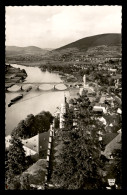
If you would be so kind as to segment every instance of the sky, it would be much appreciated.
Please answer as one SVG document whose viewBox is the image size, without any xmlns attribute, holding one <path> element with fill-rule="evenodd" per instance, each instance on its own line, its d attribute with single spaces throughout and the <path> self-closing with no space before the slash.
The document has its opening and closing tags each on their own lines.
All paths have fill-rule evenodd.
<svg viewBox="0 0 127 195">
<path fill-rule="evenodd" d="M 110 33 L 121 33 L 122 13 L 122 6 L 12 6 L 6 6 L 5 19 L 6 23 L 5 38 L 5 46 L 18 46 L 22 47 L 29 46 L 35 46 L 43 48 L 58 48 L 65 45 L 83 38 L 99 34 Z"/>
</svg>

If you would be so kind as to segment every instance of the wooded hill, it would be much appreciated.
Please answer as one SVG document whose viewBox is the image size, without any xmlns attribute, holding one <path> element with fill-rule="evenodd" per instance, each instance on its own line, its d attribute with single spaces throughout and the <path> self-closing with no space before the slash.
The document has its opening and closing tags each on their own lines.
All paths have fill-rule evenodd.
<svg viewBox="0 0 127 195">
<path fill-rule="evenodd" d="M 87 37 L 74 42 L 59 48 L 53 50 L 47 49 L 42 49 L 38 47 L 33 46 L 25 47 L 7 46 L 6 49 L 6 62 L 9 63 L 19 63 L 23 65 L 36 66 L 42 66 L 46 64 L 59 64 L 59 62 L 64 63 L 68 62 L 74 64 L 75 61 L 77 57 L 81 59 L 79 60 L 82 61 L 80 56 L 87 57 L 91 57 L 89 58 L 96 57 L 103 58 L 103 56 L 108 57 L 121 57 L 122 54 L 121 49 L 122 51 L 121 42 L 121 34 L 115 33 L 109 33 L 107 34 L 103 34 Z"/>
<path fill-rule="evenodd" d="M 7 56 L 12 55 L 16 55 L 31 54 L 44 54 L 48 52 L 48 49 L 44 49 L 34 46 L 23 47 L 11 46 L 6 46 L 6 54 Z"/>
<path fill-rule="evenodd" d="M 81 50 L 84 49 L 82 50 L 87 50 L 91 47 L 101 46 L 102 45 L 113 46 L 117 46 L 121 45 L 121 34 L 117 33 L 109 33 L 107 34 L 101 34 L 93 36 L 87 37 L 81 39 L 66 45 L 62 47 L 55 49 L 58 51 L 63 50 L 61 49 L 73 48 L 77 48 Z"/>
</svg>

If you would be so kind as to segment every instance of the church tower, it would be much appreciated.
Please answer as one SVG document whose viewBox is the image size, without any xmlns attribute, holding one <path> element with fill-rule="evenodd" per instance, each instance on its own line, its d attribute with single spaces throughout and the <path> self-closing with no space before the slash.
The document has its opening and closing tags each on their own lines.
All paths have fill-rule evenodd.
<svg viewBox="0 0 127 195">
<path fill-rule="evenodd" d="M 86 76 L 84 74 L 83 79 L 83 87 L 84 89 L 89 87 L 88 83 L 87 85 L 86 82 Z"/>
<path fill-rule="evenodd" d="M 85 75 L 83 76 L 84 88 L 86 85 L 86 76 Z"/>
</svg>

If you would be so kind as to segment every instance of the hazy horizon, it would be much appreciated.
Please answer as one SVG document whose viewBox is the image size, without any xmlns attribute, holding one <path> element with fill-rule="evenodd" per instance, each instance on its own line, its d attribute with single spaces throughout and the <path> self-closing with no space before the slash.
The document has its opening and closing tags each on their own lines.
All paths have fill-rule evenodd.
<svg viewBox="0 0 127 195">
<path fill-rule="evenodd" d="M 45 47 L 46 48 L 39 47 L 35 45 L 19 46 L 19 45 L 6 45 L 7 48 L 9 46 L 9 47 L 20 47 L 23 48 L 23 47 L 37 47 L 42 49 L 57 49 L 57 48 L 47 48 Z M 121 33 L 104 33 L 104 34 L 121 34 Z M 80 40 L 80 39 L 74 41 L 75 42 L 77 41 Z M 87 37 L 83 37 L 83 38 L 87 38 Z M 70 44 L 70 43 L 68 43 L 66 45 Z M 96 35 L 93 35 L 93 36 L 96 36 Z M 90 35 L 89 37 L 91 37 Z M 62 45 L 65 46 L 65 45 Z M 81 38 L 81 39 L 83 39 Z M 100 35 L 101 35 L 101 34 Z M 72 42 L 71 42 L 72 43 Z M 62 46 L 61 47 L 62 47 Z"/>
</svg>

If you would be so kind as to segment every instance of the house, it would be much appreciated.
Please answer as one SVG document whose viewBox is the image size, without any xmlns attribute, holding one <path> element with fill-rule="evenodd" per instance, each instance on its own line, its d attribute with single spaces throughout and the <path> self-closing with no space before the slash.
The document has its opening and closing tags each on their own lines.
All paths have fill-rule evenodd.
<svg viewBox="0 0 127 195">
<path fill-rule="evenodd" d="M 23 175 L 25 174 L 29 176 L 29 183 L 31 187 L 33 185 L 35 187 L 39 185 L 43 186 L 45 183 L 45 176 L 47 173 L 47 163 L 46 159 L 39 159 L 38 161 L 31 166 L 24 172 L 21 174 Z"/>
<path fill-rule="evenodd" d="M 25 150 L 26 156 L 33 155 L 40 155 L 38 156 L 44 159 L 45 159 L 47 154 L 48 144 L 49 139 L 50 131 L 46 131 L 48 132 L 44 132 L 39 134 L 39 133 L 35 136 L 31 138 L 23 140 L 22 139 L 23 146 Z"/>
<path fill-rule="evenodd" d="M 28 156 L 33 156 L 37 154 L 38 154 L 36 150 L 35 152 L 34 147 L 33 149 L 26 147 L 28 146 L 23 146 L 23 147 L 25 151 L 25 155 Z"/>
<path fill-rule="evenodd" d="M 119 108 L 118 107 L 117 112 L 118 114 L 122 114 L 122 110 Z"/>
<path fill-rule="evenodd" d="M 106 108 L 101 106 L 96 106 L 96 104 L 93 108 L 93 112 L 98 112 L 107 113 L 107 109 Z"/>
<path fill-rule="evenodd" d="M 100 114 L 98 115 L 103 114 L 103 109 L 102 108 L 98 106 L 94 106 L 93 108 L 93 112 L 96 114 Z"/>
<path fill-rule="evenodd" d="M 117 69 L 115 69 L 109 68 L 109 72 L 112 74 L 116 75 L 116 73 Z"/>
<path fill-rule="evenodd" d="M 50 130 L 46 132 L 44 132 L 39 134 L 39 133 L 35 136 L 32 137 L 28 139 L 21 139 L 26 156 L 34 156 L 34 155 L 40 158 L 41 158 L 45 159 L 47 154 L 48 144 L 49 140 Z M 7 150 L 8 150 L 11 144 L 10 142 L 11 138 L 11 135 L 9 135 L 5 137 L 5 146 Z M 50 140 L 51 142 L 51 139 Z"/>
<path fill-rule="evenodd" d="M 111 123 L 108 125 L 111 127 L 113 127 L 113 124 Z"/>
<path fill-rule="evenodd" d="M 116 132 L 118 133 L 122 133 L 122 130 L 120 129 Z"/>
<path fill-rule="evenodd" d="M 5 137 L 5 148 L 8 150 L 11 144 L 10 142 L 11 140 L 11 135 L 9 135 Z"/>
<path fill-rule="evenodd" d="M 77 122 L 79 121 L 77 119 L 73 119 L 73 126 L 77 126 L 79 124 Z"/>
<path fill-rule="evenodd" d="M 105 126 L 107 123 L 104 117 L 98 117 L 97 119 L 103 123 Z"/>
<path fill-rule="evenodd" d="M 107 133 L 109 133 L 113 132 L 113 126 L 106 126 L 105 129 Z"/>
<path fill-rule="evenodd" d="M 79 93 L 82 97 L 83 91 L 85 89 L 81 88 L 80 88 Z"/>
<path fill-rule="evenodd" d="M 113 97 L 111 97 L 107 96 L 105 99 L 105 101 L 110 102 L 110 103 L 113 102 Z"/>
<path fill-rule="evenodd" d="M 106 158 L 110 160 L 111 158 L 112 160 L 112 154 L 115 149 L 121 149 L 121 137 L 122 133 L 108 133 L 110 134 L 106 134 L 103 138 L 103 145 L 105 145 L 105 147 L 104 151 L 103 151 L 100 153 L 106 157 Z"/>
<path fill-rule="evenodd" d="M 60 110 L 57 109 L 54 113 L 54 117 L 60 117 Z"/>
<path fill-rule="evenodd" d="M 65 123 L 65 119 L 64 115 L 66 114 L 67 104 L 66 98 L 64 95 L 64 100 L 62 105 L 61 103 L 60 112 L 60 118 L 59 116 L 60 121 L 59 125 L 60 129 L 64 128 Z"/>
<path fill-rule="evenodd" d="M 94 97 L 95 97 L 96 93 L 94 92 L 88 92 L 88 94 L 87 95 L 91 97 L 91 96 Z"/>
</svg>

